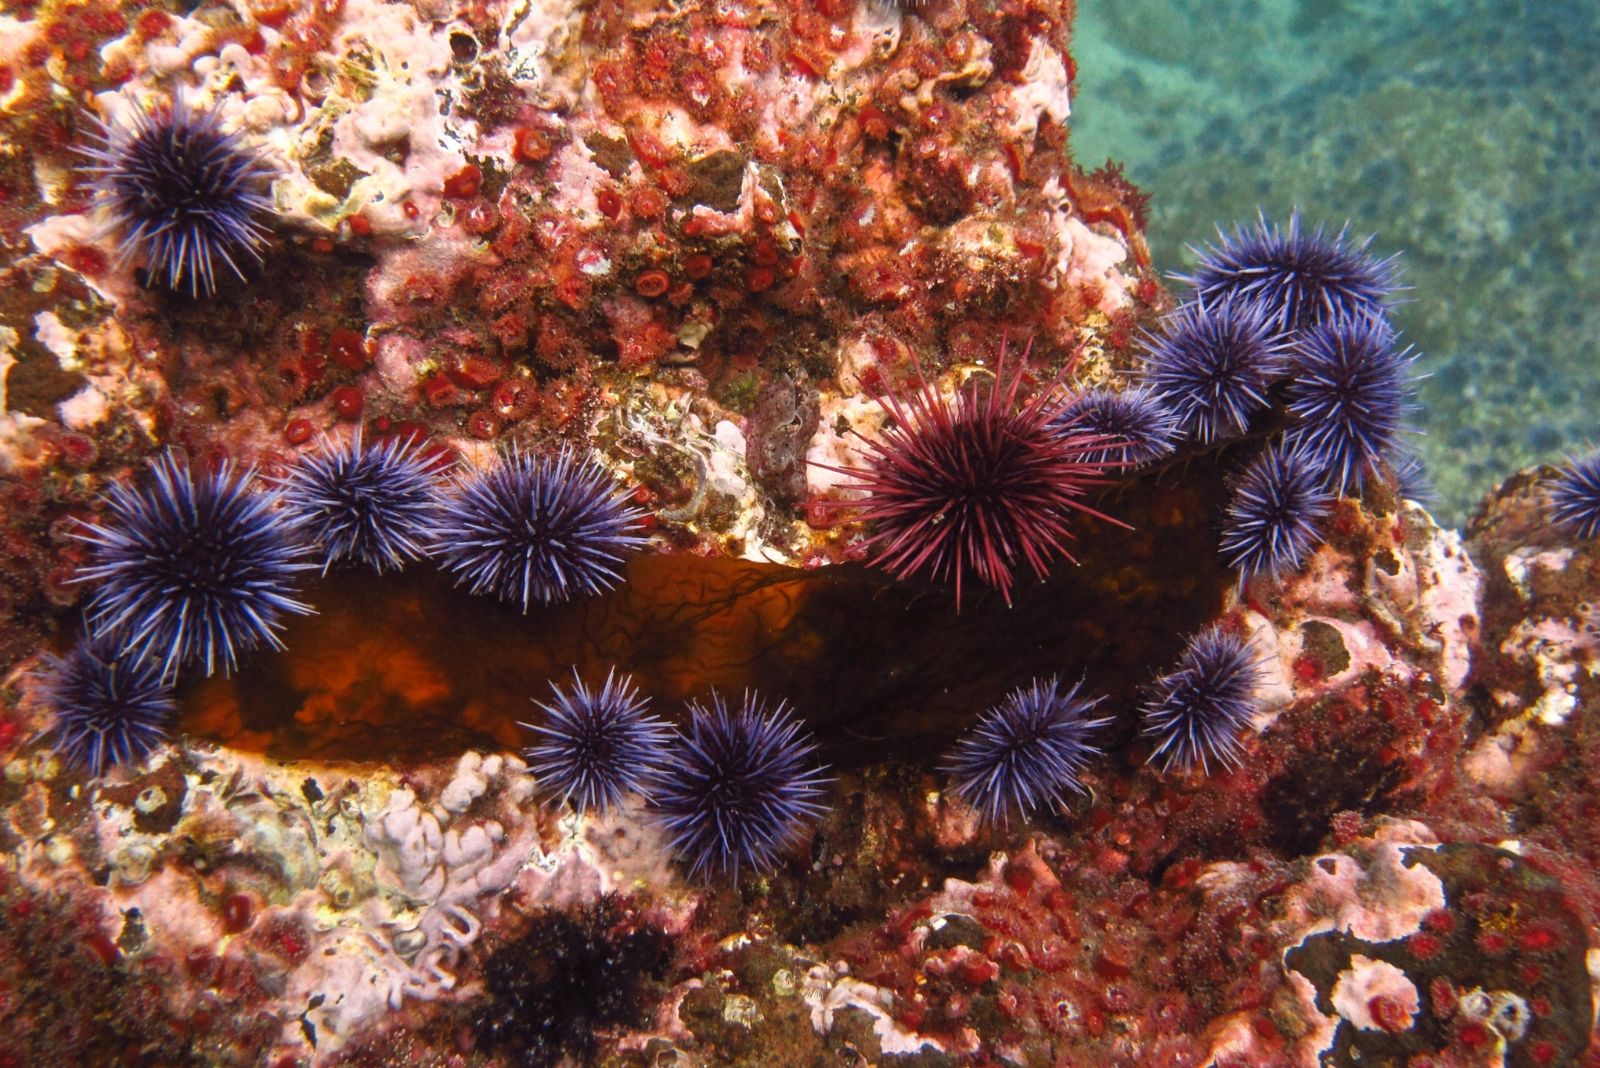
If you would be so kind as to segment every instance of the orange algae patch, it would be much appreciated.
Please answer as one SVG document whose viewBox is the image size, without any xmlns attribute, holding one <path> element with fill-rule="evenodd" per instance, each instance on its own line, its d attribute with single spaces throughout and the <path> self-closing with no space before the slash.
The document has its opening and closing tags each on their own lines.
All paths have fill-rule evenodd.
<svg viewBox="0 0 1600 1068">
<path fill-rule="evenodd" d="M 181 729 L 237 748 L 261 751 L 282 759 L 370 760 L 429 759 L 475 746 L 509 750 L 528 743 L 515 721 L 537 719 L 531 697 L 548 697 L 548 680 L 565 678 L 574 667 L 588 677 L 602 677 L 613 664 L 638 672 L 659 703 L 671 703 L 714 686 L 731 692 L 755 685 L 760 658 L 751 656 L 769 634 L 783 633 L 793 615 L 805 575 L 788 569 L 698 558 L 649 555 L 630 561 L 625 586 L 601 598 L 520 613 L 497 602 L 465 594 L 425 568 L 398 577 L 350 573 L 330 577 L 308 591 L 319 615 L 295 622 L 285 636 L 290 652 L 257 658 L 233 679 L 211 678 L 184 688 Z"/>
<path fill-rule="evenodd" d="M 633 674 L 659 714 L 682 724 L 684 700 L 715 689 L 736 695 L 748 687 L 790 701 L 816 732 L 829 760 L 842 767 L 891 759 L 931 759 L 982 710 L 1033 678 L 1058 674 L 1110 696 L 1108 711 L 1120 714 L 1115 732 L 1133 735 L 1139 687 L 1177 655 L 1185 636 L 1215 617 L 1233 576 L 1220 565 L 1211 521 L 1225 491 L 1210 460 L 1197 457 L 1164 476 L 1149 476 L 1098 504 L 1136 529 L 1077 542 L 1082 566 L 1061 565 L 1046 582 L 1018 589 L 1009 608 L 1000 597 L 979 597 L 956 613 L 949 591 L 902 584 L 860 566 L 835 566 L 812 571 L 686 554 L 645 554 L 630 560 L 621 586 L 599 597 L 522 613 L 491 599 L 470 596 L 424 565 L 402 575 L 336 574 L 305 591 L 320 614 L 292 621 L 284 635 L 289 652 L 255 657 L 236 677 L 194 681 L 180 690 L 182 732 L 282 759 L 399 763 L 446 758 L 470 747 L 512 751 L 529 743 L 517 720 L 536 722 L 551 681 L 578 672 L 595 681 L 613 667 Z"/>
</svg>

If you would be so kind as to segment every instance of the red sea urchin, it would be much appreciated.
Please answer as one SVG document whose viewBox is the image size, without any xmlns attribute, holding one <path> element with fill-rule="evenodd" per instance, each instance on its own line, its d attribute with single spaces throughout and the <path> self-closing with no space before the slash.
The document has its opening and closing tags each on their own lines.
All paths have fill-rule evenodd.
<svg viewBox="0 0 1600 1068">
<path fill-rule="evenodd" d="M 1069 519 L 1078 512 L 1116 523 L 1084 502 L 1084 496 L 1106 470 L 1119 465 L 1096 454 L 1096 448 L 1110 444 L 1097 434 L 1061 430 L 1059 419 L 1072 398 L 1051 387 L 1019 406 L 1018 401 L 1028 356 L 1008 364 L 1003 344 L 989 388 L 968 379 L 949 400 L 917 367 L 917 387 L 908 397 L 874 396 L 892 419 L 877 439 L 866 438 L 865 466 L 845 471 L 858 480 L 846 487 L 868 494 L 858 509 L 873 530 L 866 543 L 874 563 L 900 579 L 922 577 L 954 584 L 958 608 L 966 574 L 999 591 L 1009 604 L 1017 568 L 1024 562 L 1042 579 L 1059 556 L 1073 559 L 1065 544 L 1073 537 Z"/>
</svg>

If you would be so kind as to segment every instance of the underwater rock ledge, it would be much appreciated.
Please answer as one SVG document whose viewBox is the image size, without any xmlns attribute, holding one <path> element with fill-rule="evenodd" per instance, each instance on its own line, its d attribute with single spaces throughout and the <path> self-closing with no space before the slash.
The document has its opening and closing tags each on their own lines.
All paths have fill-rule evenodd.
<svg viewBox="0 0 1600 1068">
<path fill-rule="evenodd" d="M 1399 479 L 1414 356 L 1387 326 L 1396 262 L 1340 231 L 1263 220 L 1222 238 L 1222 299 L 1169 290 L 1148 263 L 1141 194 L 1113 167 L 1081 168 L 1069 152 L 1071 2 L 724 4 L 442 2 L 202 3 L 186 13 L 88 0 L 15 6 L 0 25 L 0 506 L 0 1063 L 302 1066 L 668 1064 L 1592 1066 L 1600 958 L 1596 542 L 1550 521 L 1551 470 L 1509 479 L 1463 534 L 1439 528 Z M 620 772 L 657 797 L 575 811 L 524 726 L 574 673 L 594 686 L 619 668 L 674 730 L 648 768 L 614 768 L 603 716 L 572 741 L 580 771 Z M 115 683 L 142 664 L 180 710 L 103 762 L 83 759 L 130 711 Z M 951 741 L 989 729 L 998 804 L 952 780 Z M 324 493 L 366 550 L 343 562 L 296 508 L 321 508 Z M 193 609 L 228 649 L 214 666 L 181 641 Z M 1310 295 L 1276 264 L 1308 251 L 1330 270 Z M 706 728 L 713 688 L 737 712 Z"/>
</svg>

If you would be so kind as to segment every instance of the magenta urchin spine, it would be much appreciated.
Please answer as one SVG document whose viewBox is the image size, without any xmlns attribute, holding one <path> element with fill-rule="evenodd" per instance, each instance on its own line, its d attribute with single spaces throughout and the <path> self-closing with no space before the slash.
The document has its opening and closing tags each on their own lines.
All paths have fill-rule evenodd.
<svg viewBox="0 0 1600 1068">
<path fill-rule="evenodd" d="M 1059 558 L 1072 559 L 1073 520 L 1082 515 L 1115 522 L 1089 505 L 1084 498 L 1116 464 L 1089 455 L 1106 442 L 1099 435 L 1061 426 L 1058 420 L 1067 399 L 1050 387 L 1024 403 L 1020 399 L 1027 357 L 1009 362 L 1003 346 L 988 388 L 969 378 L 949 400 L 917 369 L 917 386 L 907 397 L 878 396 L 890 421 L 877 438 L 865 438 L 864 464 L 844 472 L 857 480 L 845 488 L 866 493 L 855 506 L 872 530 L 865 543 L 873 563 L 900 579 L 923 578 L 953 585 L 958 607 L 966 584 L 972 579 L 997 590 L 1009 603 L 1018 571 L 1025 567 L 1042 579 Z"/>
</svg>

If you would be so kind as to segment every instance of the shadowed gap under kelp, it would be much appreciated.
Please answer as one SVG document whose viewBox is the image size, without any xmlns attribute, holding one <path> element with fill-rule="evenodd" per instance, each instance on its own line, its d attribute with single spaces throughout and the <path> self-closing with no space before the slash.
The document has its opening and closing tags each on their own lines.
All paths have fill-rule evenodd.
<svg viewBox="0 0 1600 1068">
<path fill-rule="evenodd" d="M 633 674 L 658 714 L 681 725 L 685 698 L 752 688 L 790 701 L 815 731 L 829 762 L 844 768 L 893 759 L 930 762 L 977 714 L 1035 676 L 1087 677 L 1087 691 L 1112 695 L 1105 708 L 1119 720 L 1102 740 L 1113 748 L 1133 736 L 1139 687 L 1175 659 L 1187 636 L 1216 617 L 1233 575 L 1218 559 L 1216 526 L 1227 496 L 1224 475 L 1240 461 L 1229 449 L 1185 458 L 1116 487 L 1096 503 L 1133 527 L 1129 531 L 1085 519 L 1073 551 L 1081 563 L 1059 565 L 1045 583 L 1021 583 L 1011 607 L 989 591 L 967 599 L 958 614 L 947 591 L 912 588 L 863 567 L 841 566 L 809 571 L 736 560 L 644 553 L 628 562 L 619 588 L 594 598 L 521 612 L 494 600 L 469 595 L 426 566 L 388 577 L 353 571 L 329 575 L 306 592 L 320 614 L 291 621 L 284 634 L 288 653 L 257 656 L 233 677 L 198 680 L 181 688 L 181 731 L 241 749 L 262 751 L 276 758 L 388 763 L 442 758 L 472 747 L 514 749 L 529 743 L 517 720 L 537 722 L 552 679 L 602 678 L 611 667 Z"/>
</svg>

